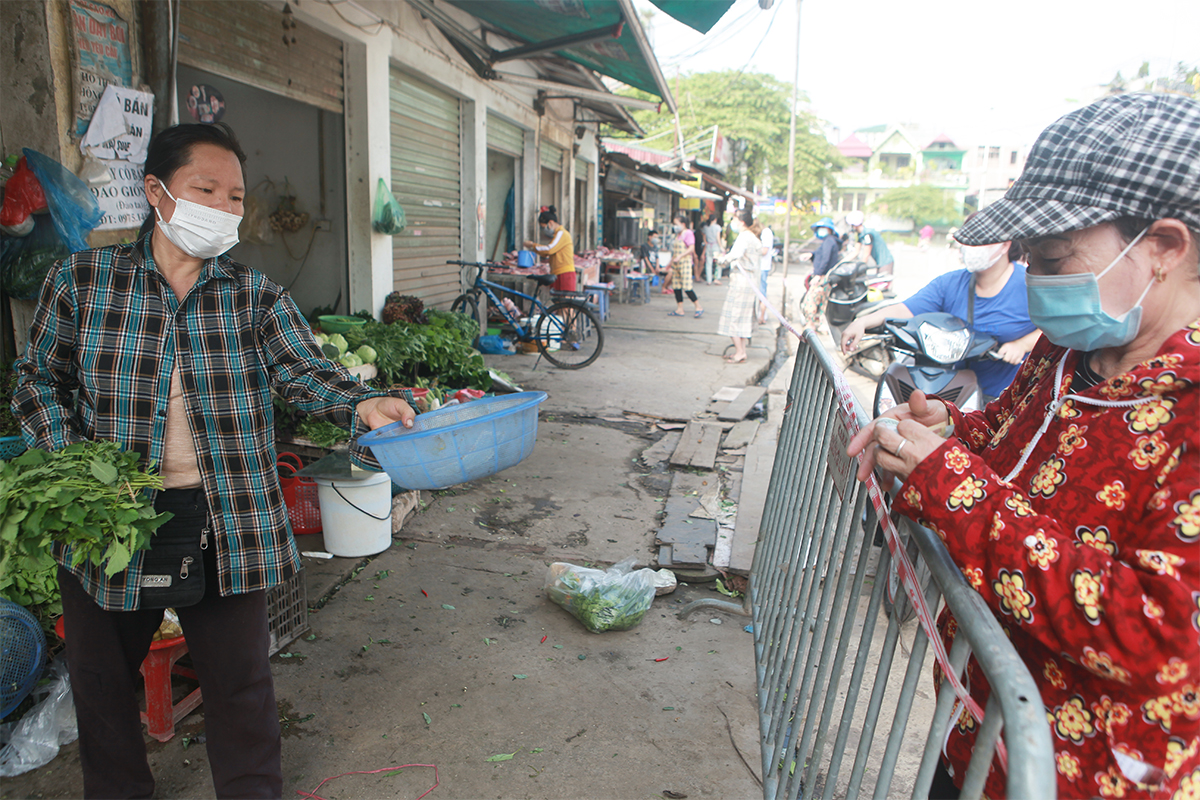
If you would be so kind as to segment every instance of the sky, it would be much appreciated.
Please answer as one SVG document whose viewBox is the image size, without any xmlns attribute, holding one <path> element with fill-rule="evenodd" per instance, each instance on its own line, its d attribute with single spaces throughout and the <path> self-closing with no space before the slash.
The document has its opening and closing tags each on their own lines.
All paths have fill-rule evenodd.
<svg viewBox="0 0 1200 800">
<path fill-rule="evenodd" d="M 1031 144 L 1041 130 L 1059 116 L 1093 98 L 1118 72 L 1131 79 L 1146 60 L 1152 76 L 1172 75 L 1177 62 L 1200 66 L 1200 3 L 1195 0 L 1009 0 L 985 3 L 978 0 L 803 0 L 800 23 L 800 83 L 816 116 L 838 127 L 843 138 L 857 128 L 890 123 L 910 123 L 931 134 L 946 133 L 960 145 Z M 767 72 L 790 84 L 795 70 L 796 0 L 775 0 L 772 9 L 762 11 L 757 0 L 738 0 L 706 36 L 656 10 L 645 0 L 636 0 L 636 7 L 654 9 L 649 35 L 667 80 L 680 73 L 727 69 Z"/>
</svg>

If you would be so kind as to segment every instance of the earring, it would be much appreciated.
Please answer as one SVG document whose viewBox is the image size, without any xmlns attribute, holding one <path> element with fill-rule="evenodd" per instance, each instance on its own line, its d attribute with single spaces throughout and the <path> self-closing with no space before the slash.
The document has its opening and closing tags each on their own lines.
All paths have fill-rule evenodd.
<svg viewBox="0 0 1200 800">
<path fill-rule="evenodd" d="M 1158 283 L 1163 283 L 1166 279 L 1166 271 L 1161 267 L 1156 267 L 1154 271 L 1154 275 L 1155 279 Z"/>
</svg>

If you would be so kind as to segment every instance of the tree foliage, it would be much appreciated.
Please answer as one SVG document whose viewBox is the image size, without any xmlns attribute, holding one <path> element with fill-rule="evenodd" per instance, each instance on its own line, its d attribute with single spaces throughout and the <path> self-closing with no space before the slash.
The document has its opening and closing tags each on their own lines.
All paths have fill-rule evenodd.
<svg viewBox="0 0 1200 800">
<path fill-rule="evenodd" d="M 716 125 L 730 146 L 731 162 L 727 174 L 756 192 L 781 195 L 786 191 L 791 97 L 792 87 L 768 74 L 728 70 L 684 75 L 673 81 L 684 139 L 691 139 Z M 796 202 L 818 197 L 831 172 L 841 166 L 840 156 L 819 131 L 815 117 L 803 112 L 797 115 L 795 193 Z M 631 113 L 649 136 L 674 130 L 674 120 L 668 111 L 638 110 Z M 673 135 L 659 138 L 659 149 L 673 150 L 677 140 Z M 692 157 L 708 158 L 708 147 L 707 142 L 687 154 Z M 645 93 L 630 89 L 620 93 L 644 99 L 657 99 Z"/>
<path fill-rule="evenodd" d="M 941 188 L 926 184 L 891 189 L 876 200 L 872 207 L 893 218 L 911 220 L 915 228 L 928 224 L 948 225 L 958 223 L 961 219 L 961 211 Z"/>
</svg>

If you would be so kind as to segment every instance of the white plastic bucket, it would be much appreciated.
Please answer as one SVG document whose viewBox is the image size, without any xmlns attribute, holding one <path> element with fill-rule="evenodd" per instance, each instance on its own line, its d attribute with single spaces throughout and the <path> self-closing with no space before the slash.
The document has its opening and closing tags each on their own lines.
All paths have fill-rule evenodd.
<svg viewBox="0 0 1200 800">
<path fill-rule="evenodd" d="M 342 557 L 360 557 L 377 554 L 389 548 L 391 544 L 391 482 L 387 473 L 367 473 L 367 477 L 361 480 L 335 480 L 312 478 L 317 484 L 325 548 L 331 554 Z"/>
</svg>

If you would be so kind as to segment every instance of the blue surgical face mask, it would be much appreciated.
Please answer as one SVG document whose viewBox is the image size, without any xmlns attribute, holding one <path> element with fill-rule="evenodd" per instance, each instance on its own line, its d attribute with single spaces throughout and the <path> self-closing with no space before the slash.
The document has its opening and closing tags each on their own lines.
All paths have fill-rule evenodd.
<svg viewBox="0 0 1200 800">
<path fill-rule="evenodd" d="M 1147 227 L 1098 275 L 1090 273 L 1042 276 L 1027 274 L 1025 278 L 1030 319 L 1055 345 L 1087 352 L 1104 348 L 1124 346 L 1133 340 L 1139 332 L 1142 315 L 1141 304 L 1153 283 L 1153 278 L 1132 308 L 1116 318 L 1104 311 L 1097 281 L 1118 264 L 1146 233 Z"/>
</svg>

